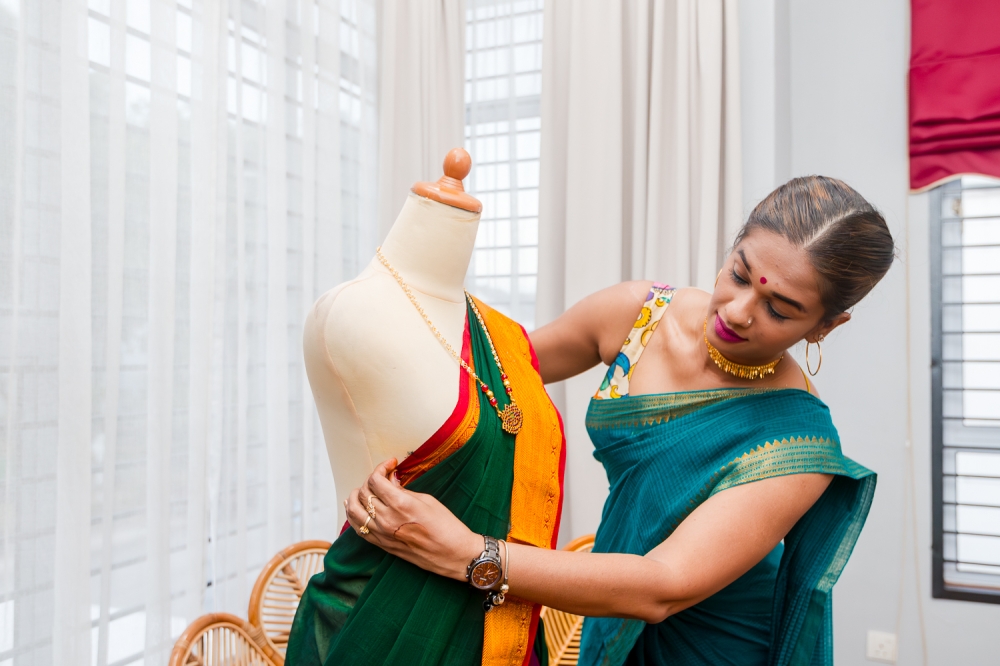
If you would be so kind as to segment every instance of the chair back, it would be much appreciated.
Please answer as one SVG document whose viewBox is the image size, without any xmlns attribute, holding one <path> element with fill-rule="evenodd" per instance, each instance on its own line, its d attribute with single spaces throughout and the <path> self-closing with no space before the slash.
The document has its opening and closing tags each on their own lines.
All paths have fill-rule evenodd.
<svg viewBox="0 0 1000 666">
<path fill-rule="evenodd" d="M 262 633 L 260 629 L 252 626 L 244 620 L 228 613 L 214 613 L 201 616 L 185 629 L 175 644 L 168 662 L 168 666 L 276 666 L 280 663 L 275 661 L 269 653 L 266 646 L 261 645 L 262 638 L 256 636 Z"/>
<path fill-rule="evenodd" d="M 541 617 L 544 623 L 545 637 L 549 655 L 549 666 L 576 666 L 579 658 L 580 644 L 584 617 L 544 606 L 541 611 Z M 578 538 L 569 543 L 563 550 L 575 552 L 588 552 L 592 550 L 595 535 L 589 534 Z"/>
<path fill-rule="evenodd" d="M 284 663 L 283 656 L 287 646 L 291 626 L 300 600 L 311 577 L 323 569 L 323 559 L 332 544 L 324 541 L 313 540 L 296 543 L 281 551 L 270 560 L 259 575 L 251 593 L 248 614 L 250 624 L 262 630 L 262 638 L 276 654 L 275 661 L 279 666 Z"/>
</svg>

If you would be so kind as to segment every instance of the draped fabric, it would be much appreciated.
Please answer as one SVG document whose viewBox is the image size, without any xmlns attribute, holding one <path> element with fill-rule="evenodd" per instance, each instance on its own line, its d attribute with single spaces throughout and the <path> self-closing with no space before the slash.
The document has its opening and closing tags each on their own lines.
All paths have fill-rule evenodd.
<svg viewBox="0 0 1000 666">
<path fill-rule="evenodd" d="M 909 81 L 910 186 L 912 190 L 922 190 L 963 174 L 977 174 L 1000 177 L 1000 32 L 998 28 L 998 6 L 993 0 L 912 0 L 912 30 Z"/>
<path fill-rule="evenodd" d="M 328 665 L 419 664 L 512 666 L 529 663 L 536 645 L 545 664 L 544 636 L 538 632 L 539 606 L 513 598 L 484 615 L 483 594 L 464 583 L 434 575 L 382 551 L 347 528 L 331 547 L 324 561 L 324 570 L 311 579 L 296 613 L 287 654 L 288 663 L 299 666 Z M 558 526 L 564 446 L 558 415 L 545 394 L 527 338 L 522 327 L 477 301 L 525 418 L 517 437 L 503 431 L 493 407 L 479 396 L 478 386 L 465 372 L 460 373 L 459 399 L 453 414 L 427 442 L 400 464 L 399 477 L 409 489 L 434 495 L 473 531 L 546 548 L 554 546 Z M 469 307 L 462 356 L 489 386 L 502 386 L 501 372 L 492 359 L 489 343 Z M 507 399 L 498 393 L 501 409 Z"/>
<path fill-rule="evenodd" d="M 726 251 L 742 221 L 737 1 L 733 0 L 627 0 L 623 2 L 553 2 L 545 4 L 540 195 L 536 324 L 545 325 L 585 296 L 626 279 L 658 279 L 710 289 Z M 578 453 L 570 455 L 570 534 L 594 532 L 603 496 L 593 488 L 603 486 L 603 472 L 591 460 L 583 424 L 585 407 L 600 373 L 597 369 L 553 388 L 553 396 L 566 418 L 569 443 Z"/>
<path fill-rule="evenodd" d="M 709 598 L 654 625 L 614 618 L 588 618 L 584 623 L 580 664 L 637 664 L 682 666 L 708 663 L 771 666 L 829 666 L 832 662 L 832 589 L 855 544 L 869 510 L 875 486 L 875 474 L 842 455 L 838 435 L 825 404 L 807 392 L 791 389 L 719 389 L 702 391 L 628 396 L 615 400 L 591 400 L 586 423 L 595 446 L 595 456 L 604 466 L 611 486 L 593 551 L 644 554 L 665 540 L 703 501 L 728 488 L 767 478 L 798 473 L 835 474 L 832 484 L 771 554 L 742 577 Z"/>
<path fill-rule="evenodd" d="M 441 174 L 443 160 L 448 151 L 464 144 L 465 108 L 465 0 L 391 0 L 379 3 L 381 30 L 379 45 L 379 101 L 381 107 L 396 111 L 379 115 L 378 236 L 383 239 L 393 223 L 413 183 L 419 181 L 436 180 Z"/>
<path fill-rule="evenodd" d="M 0 2 L 0 320 L 0 480 L 3 496 L 0 577 L 0 663 L 79 665 L 121 663 L 163 664 L 175 637 L 196 615 L 215 610 L 244 614 L 255 575 L 273 554 L 299 538 L 329 538 L 337 529 L 327 457 L 302 367 L 300 339 L 303 316 L 318 294 L 357 270 L 357 245 L 374 246 L 374 194 L 358 190 L 357 179 L 374 180 L 374 3 L 367 0 L 65 0 Z"/>
</svg>

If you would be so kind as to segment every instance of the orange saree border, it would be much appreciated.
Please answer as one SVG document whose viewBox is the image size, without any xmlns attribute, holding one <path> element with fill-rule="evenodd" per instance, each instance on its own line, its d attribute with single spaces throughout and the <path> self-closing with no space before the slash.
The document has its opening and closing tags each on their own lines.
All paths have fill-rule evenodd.
<svg viewBox="0 0 1000 666">
<path fill-rule="evenodd" d="M 474 298 L 513 387 L 514 397 L 524 415 L 523 425 L 515 440 L 514 471 L 508 541 L 544 548 L 555 548 L 563 497 L 563 481 L 565 462 L 565 440 L 561 419 L 545 389 L 538 371 L 538 361 L 526 332 L 520 325 Z M 529 663 L 533 643 L 537 630 L 540 605 L 509 597 L 508 602 L 486 613 L 484 631 L 483 666 L 520 666 Z"/>
<path fill-rule="evenodd" d="M 478 427 L 480 408 L 476 381 L 467 373 L 459 367 L 459 397 L 452 414 L 438 430 L 421 446 L 398 465 L 396 474 L 404 486 L 416 479 L 453 453 L 466 443 Z M 472 367 L 471 338 L 468 318 L 466 318 L 461 354 L 464 361 Z"/>
</svg>

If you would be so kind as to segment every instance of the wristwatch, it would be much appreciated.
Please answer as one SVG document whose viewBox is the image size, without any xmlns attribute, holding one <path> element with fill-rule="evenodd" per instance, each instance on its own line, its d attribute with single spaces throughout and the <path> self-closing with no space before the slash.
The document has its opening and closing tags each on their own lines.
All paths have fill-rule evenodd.
<svg viewBox="0 0 1000 666">
<path fill-rule="evenodd" d="M 467 576 L 469 584 L 476 589 L 485 590 L 492 590 L 501 580 L 502 572 L 498 541 L 493 536 L 484 536 L 485 547 L 482 553 L 468 565 Z"/>
</svg>

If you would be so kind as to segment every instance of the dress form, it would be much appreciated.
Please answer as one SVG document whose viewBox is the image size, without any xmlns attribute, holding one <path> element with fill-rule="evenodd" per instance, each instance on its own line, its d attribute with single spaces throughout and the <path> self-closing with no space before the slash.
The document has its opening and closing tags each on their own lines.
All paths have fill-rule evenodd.
<svg viewBox="0 0 1000 666">
<path fill-rule="evenodd" d="M 392 456 L 401 461 L 437 431 L 456 407 L 462 369 L 438 341 L 390 273 L 374 256 L 359 276 L 328 291 L 317 300 L 305 321 L 303 346 L 307 373 L 315 399 L 333 472 L 338 500 L 338 515 L 343 519 L 343 502 L 354 488 L 361 486 L 377 464 Z M 382 253 L 404 279 L 436 327 L 457 352 L 461 349 L 466 317 L 464 281 L 472 255 L 482 204 L 462 190 L 462 182 L 472 163 L 464 149 L 454 149 L 445 160 L 445 175 L 436 183 L 416 183 L 382 245 Z"/>
</svg>

